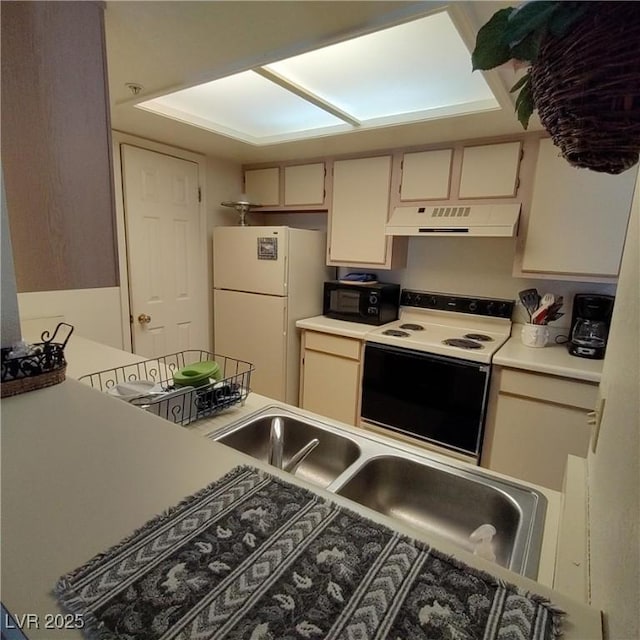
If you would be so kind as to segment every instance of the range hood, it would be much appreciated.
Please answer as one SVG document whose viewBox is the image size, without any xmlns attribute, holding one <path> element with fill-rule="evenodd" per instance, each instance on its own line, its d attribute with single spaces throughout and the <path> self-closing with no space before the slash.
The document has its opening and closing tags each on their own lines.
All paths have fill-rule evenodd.
<svg viewBox="0 0 640 640">
<path fill-rule="evenodd" d="M 516 235 L 521 204 L 475 204 L 471 205 L 418 207 L 404 206 L 395 208 L 385 228 L 385 234 L 395 236 L 460 236 L 483 237 L 512 237 Z"/>
</svg>

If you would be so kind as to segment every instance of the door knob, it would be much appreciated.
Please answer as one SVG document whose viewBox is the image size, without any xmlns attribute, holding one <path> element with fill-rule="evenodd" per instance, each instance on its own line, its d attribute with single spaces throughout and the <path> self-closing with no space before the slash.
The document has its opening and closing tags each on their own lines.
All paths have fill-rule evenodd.
<svg viewBox="0 0 640 640">
<path fill-rule="evenodd" d="M 151 322 L 151 317 L 148 315 L 143 313 L 138 316 L 138 322 L 141 324 L 147 324 Z"/>
</svg>

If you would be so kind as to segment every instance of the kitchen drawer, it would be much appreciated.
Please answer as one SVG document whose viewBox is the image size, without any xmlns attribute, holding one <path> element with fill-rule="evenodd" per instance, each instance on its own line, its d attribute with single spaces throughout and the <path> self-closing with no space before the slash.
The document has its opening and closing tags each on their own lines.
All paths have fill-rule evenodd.
<svg viewBox="0 0 640 640">
<path fill-rule="evenodd" d="M 538 399 L 548 402 L 590 410 L 594 410 L 596 404 L 598 385 L 555 376 L 538 374 L 505 368 L 500 371 L 500 393 L 505 393 Z"/>
<path fill-rule="evenodd" d="M 340 336 L 310 331 L 305 331 L 305 340 L 304 345 L 306 349 L 318 351 L 356 360 L 360 360 L 361 341 L 356 339 L 348 338 Z"/>
</svg>

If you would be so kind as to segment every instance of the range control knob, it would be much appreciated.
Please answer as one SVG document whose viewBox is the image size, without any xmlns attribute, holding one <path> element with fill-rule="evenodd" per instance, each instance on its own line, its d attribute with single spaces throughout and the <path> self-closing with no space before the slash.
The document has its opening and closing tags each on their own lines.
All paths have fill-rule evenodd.
<svg viewBox="0 0 640 640">
<path fill-rule="evenodd" d="M 468 310 L 473 313 L 477 311 L 478 309 L 478 302 L 475 300 L 473 300 L 469 302 L 468 306 Z"/>
<path fill-rule="evenodd" d="M 432 295 L 431 297 L 430 295 L 428 302 L 430 306 L 435 308 L 438 304 L 438 300 L 437 297 Z"/>
<path fill-rule="evenodd" d="M 501 302 L 498 306 L 497 315 L 499 315 L 503 317 L 508 317 L 509 312 L 508 303 Z"/>
<path fill-rule="evenodd" d="M 372 305 L 374 305 L 378 303 L 378 294 L 373 292 L 369 294 L 369 303 Z"/>
</svg>

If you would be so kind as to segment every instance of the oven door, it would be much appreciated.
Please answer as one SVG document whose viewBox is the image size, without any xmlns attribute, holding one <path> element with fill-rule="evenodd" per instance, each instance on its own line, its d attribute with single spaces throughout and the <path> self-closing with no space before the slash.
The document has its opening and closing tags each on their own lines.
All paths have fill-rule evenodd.
<svg viewBox="0 0 640 640">
<path fill-rule="evenodd" d="M 366 343 L 362 391 L 362 420 L 384 427 L 478 458 L 481 447 L 490 373 L 489 365 L 429 354 L 422 352 L 382 345 Z"/>
</svg>

